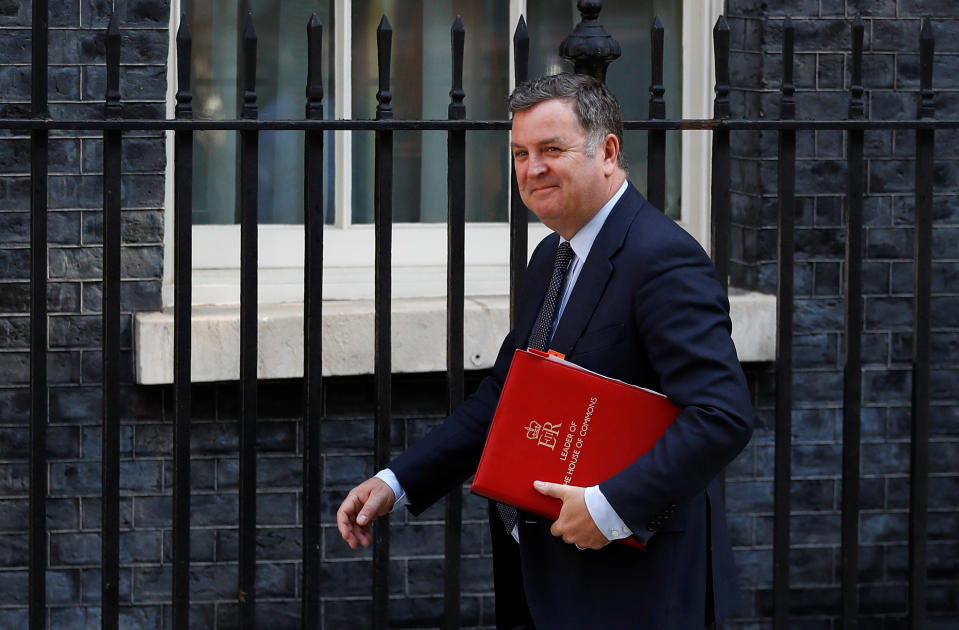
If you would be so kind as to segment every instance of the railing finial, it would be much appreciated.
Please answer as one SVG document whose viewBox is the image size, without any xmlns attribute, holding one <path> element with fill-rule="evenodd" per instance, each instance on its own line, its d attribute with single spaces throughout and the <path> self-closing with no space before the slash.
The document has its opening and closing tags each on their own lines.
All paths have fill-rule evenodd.
<svg viewBox="0 0 959 630">
<path fill-rule="evenodd" d="M 851 94 L 848 114 L 850 119 L 860 119 L 864 117 L 865 112 L 863 95 L 864 89 L 862 82 L 863 49 L 864 33 L 864 22 L 858 14 L 852 26 L 852 68 L 850 90 Z"/>
<path fill-rule="evenodd" d="M 933 118 L 935 109 L 935 93 L 932 88 L 933 82 L 934 54 L 935 40 L 931 22 L 927 17 L 923 22 L 920 34 L 920 102 L 918 114 L 918 118 Z"/>
<path fill-rule="evenodd" d="M 180 25 L 177 32 L 176 39 L 177 69 L 177 87 L 175 113 L 176 118 L 190 118 L 192 114 L 192 95 L 190 82 L 191 72 L 192 37 L 185 11 L 181 17 Z"/>
<path fill-rule="evenodd" d="M 793 82 L 794 40 L 795 29 L 791 19 L 787 14 L 783 27 L 783 42 L 782 53 L 783 75 L 781 90 L 781 119 L 795 119 L 795 87 Z"/>
<path fill-rule="evenodd" d="M 715 64 L 715 91 L 713 117 L 719 119 L 730 118 L 729 90 L 730 92 L 729 76 L 730 29 L 724 16 L 720 15 L 713 29 L 713 33 Z"/>
<path fill-rule="evenodd" d="M 119 79 L 120 53 L 121 37 L 117 22 L 115 11 L 111 16 L 107 30 L 106 39 L 107 83 L 104 108 L 105 118 L 117 118 L 121 117 L 122 107 L 120 102 Z"/>
<path fill-rule="evenodd" d="M 529 34 L 525 18 L 522 14 L 518 21 L 513 38 L 514 64 L 514 75 L 516 84 L 522 83 L 528 80 L 529 51 Z"/>
<path fill-rule="evenodd" d="M 464 57 L 465 29 L 460 16 L 457 16 L 451 28 L 452 72 L 452 83 L 449 95 L 451 100 L 448 109 L 448 119 L 465 119 L 466 109 L 464 104 L 465 94 L 463 87 L 463 69 Z"/>
<path fill-rule="evenodd" d="M 314 12 L 308 22 L 307 29 L 308 55 L 306 98 L 307 98 L 306 115 L 307 119 L 323 119 L 323 99 L 324 95 L 322 75 L 322 24 Z"/>
<path fill-rule="evenodd" d="M 256 60 L 257 38 L 253 23 L 252 13 L 249 12 L 242 38 L 243 82 L 243 90 L 241 112 L 241 118 L 248 119 L 254 119 L 258 117 L 258 109 L 256 101 Z"/>
<path fill-rule="evenodd" d="M 666 115 L 666 106 L 664 98 L 665 91 L 663 65 L 664 67 L 664 26 L 658 14 L 654 19 L 650 31 L 652 48 L 651 61 L 651 76 L 649 110 L 649 119 L 664 119 Z"/>
<path fill-rule="evenodd" d="M 390 22 L 384 13 L 377 29 L 378 70 L 379 78 L 379 88 L 376 95 L 377 104 L 376 115 L 376 120 L 393 118 L 392 102 L 392 95 L 390 91 L 390 76 L 392 29 Z"/>
<path fill-rule="evenodd" d="M 598 21 L 598 16 L 602 8 L 602 0 L 579 0 L 577 6 L 583 18 L 561 44 L 559 50 L 560 56 L 572 62 L 576 73 L 590 75 L 605 83 L 607 69 L 610 63 L 621 55 L 620 43 L 613 39 Z"/>
</svg>

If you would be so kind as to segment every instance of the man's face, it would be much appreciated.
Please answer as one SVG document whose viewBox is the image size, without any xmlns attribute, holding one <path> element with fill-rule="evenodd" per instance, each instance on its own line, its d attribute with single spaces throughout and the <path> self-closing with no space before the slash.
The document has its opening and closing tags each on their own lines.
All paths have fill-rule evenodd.
<svg viewBox="0 0 959 630">
<path fill-rule="evenodd" d="M 586 132 L 580 124 L 571 101 L 564 99 L 552 99 L 515 113 L 513 117 L 511 146 L 521 198 L 529 209 L 549 228 L 568 238 L 587 222 L 612 195 L 609 176 L 615 167 L 615 154 L 611 160 L 604 150 L 605 141 L 600 143 L 592 158 L 586 155 Z"/>
</svg>

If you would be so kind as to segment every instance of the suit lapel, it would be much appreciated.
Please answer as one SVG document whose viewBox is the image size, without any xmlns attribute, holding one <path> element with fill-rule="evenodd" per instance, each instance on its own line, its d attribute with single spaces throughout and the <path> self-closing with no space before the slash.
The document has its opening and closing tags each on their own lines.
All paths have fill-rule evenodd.
<svg viewBox="0 0 959 630">
<path fill-rule="evenodd" d="M 614 270 L 612 259 L 622 246 L 628 229 L 644 200 L 630 182 L 626 191 L 611 211 L 595 240 L 588 256 L 580 273 L 552 340 L 550 347 L 566 355 L 570 354 L 590 319 L 603 293 Z"/>
</svg>

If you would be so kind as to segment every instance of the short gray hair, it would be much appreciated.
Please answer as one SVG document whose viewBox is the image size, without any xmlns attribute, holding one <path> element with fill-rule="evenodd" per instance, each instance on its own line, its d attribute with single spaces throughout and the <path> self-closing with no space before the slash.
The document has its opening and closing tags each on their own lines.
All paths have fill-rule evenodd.
<svg viewBox="0 0 959 630">
<path fill-rule="evenodd" d="M 628 169 L 627 159 L 623 151 L 623 128 L 621 107 L 605 84 L 588 75 L 567 73 L 563 73 L 533 79 L 516 86 L 508 100 L 508 108 L 511 114 L 528 109 L 544 101 L 555 99 L 569 100 L 574 104 L 580 124 L 586 131 L 586 153 L 591 158 L 602 141 L 611 132 L 619 141 L 620 148 L 617 158 L 618 165 L 624 170 Z"/>
</svg>

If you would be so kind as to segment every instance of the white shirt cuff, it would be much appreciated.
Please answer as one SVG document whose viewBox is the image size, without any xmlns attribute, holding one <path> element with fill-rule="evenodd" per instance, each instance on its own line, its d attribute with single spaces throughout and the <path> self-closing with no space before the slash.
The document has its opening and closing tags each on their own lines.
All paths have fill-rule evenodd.
<svg viewBox="0 0 959 630">
<path fill-rule="evenodd" d="M 385 482 L 392 490 L 396 498 L 391 512 L 407 504 L 408 500 L 405 492 L 399 482 L 395 474 L 389 468 L 385 468 L 376 473 L 375 477 Z"/>
<path fill-rule="evenodd" d="M 608 540 L 615 540 L 628 537 L 633 533 L 611 506 L 600 489 L 598 485 L 586 487 L 584 495 L 587 508 L 594 522 Z"/>
</svg>

